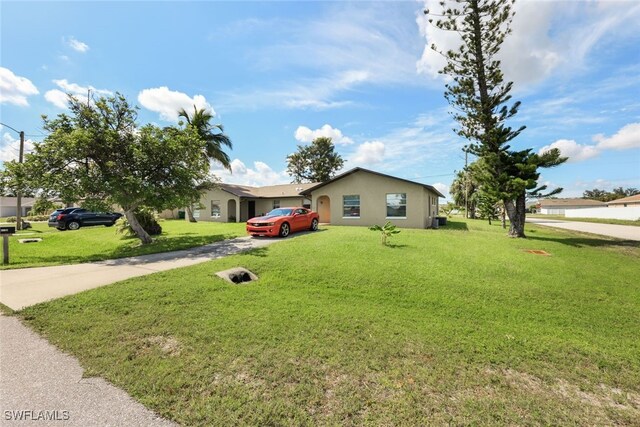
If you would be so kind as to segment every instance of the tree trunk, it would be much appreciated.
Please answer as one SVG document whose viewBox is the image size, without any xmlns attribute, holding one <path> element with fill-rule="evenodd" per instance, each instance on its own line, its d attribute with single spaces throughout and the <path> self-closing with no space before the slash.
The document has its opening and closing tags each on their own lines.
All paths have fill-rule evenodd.
<svg viewBox="0 0 640 427">
<path fill-rule="evenodd" d="M 193 215 L 193 210 L 191 206 L 189 204 L 186 208 L 188 218 L 189 222 L 195 223 L 197 221 Z"/>
<path fill-rule="evenodd" d="M 525 210 L 526 206 L 526 201 L 524 192 L 517 196 L 515 203 L 511 200 L 504 201 L 506 210 L 510 221 L 510 226 L 508 234 L 509 237 L 520 238 L 527 238 L 524 232 L 526 211 Z"/>
<path fill-rule="evenodd" d="M 148 244 L 153 242 L 153 239 L 151 237 L 144 229 L 140 224 L 135 216 L 133 210 L 125 210 L 125 216 L 128 222 L 135 233 L 140 240 L 141 240 L 142 244 Z"/>
<path fill-rule="evenodd" d="M 501 209 L 501 224 L 503 229 L 506 229 L 506 208 L 503 202 L 503 205 Z"/>
</svg>

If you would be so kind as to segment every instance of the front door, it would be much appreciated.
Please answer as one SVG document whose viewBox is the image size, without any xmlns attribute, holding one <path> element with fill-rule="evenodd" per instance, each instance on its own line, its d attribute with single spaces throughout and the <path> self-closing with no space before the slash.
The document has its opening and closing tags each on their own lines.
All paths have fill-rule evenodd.
<svg viewBox="0 0 640 427">
<path fill-rule="evenodd" d="M 255 201 L 248 201 L 248 215 L 249 219 L 253 218 L 256 216 L 255 213 Z"/>
<path fill-rule="evenodd" d="M 330 198 L 324 194 L 323 196 L 319 197 L 317 201 L 317 207 L 316 211 L 318 212 L 320 222 L 325 223 L 331 223 L 330 211 L 331 213 L 330 204 Z"/>
</svg>

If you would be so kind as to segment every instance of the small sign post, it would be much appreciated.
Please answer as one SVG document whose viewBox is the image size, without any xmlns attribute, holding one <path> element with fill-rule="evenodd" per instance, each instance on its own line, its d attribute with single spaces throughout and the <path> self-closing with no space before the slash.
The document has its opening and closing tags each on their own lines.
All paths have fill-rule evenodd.
<svg viewBox="0 0 640 427">
<path fill-rule="evenodd" d="M 3 264 L 6 265 L 9 263 L 9 236 L 15 233 L 17 227 L 9 226 L 2 226 L 0 229 L 0 235 L 2 235 L 3 243 Z"/>
</svg>

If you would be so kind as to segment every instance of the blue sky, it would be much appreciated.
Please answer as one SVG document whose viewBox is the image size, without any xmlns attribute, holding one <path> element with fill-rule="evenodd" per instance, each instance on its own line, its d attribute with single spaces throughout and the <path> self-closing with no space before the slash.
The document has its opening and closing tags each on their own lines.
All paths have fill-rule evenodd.
<svg viewBox="0 0 640 427">
<path fill-rule="evenodd" d="M 455 37 L 428 26 L 422 14 L 425 5 L 435 11 L 437 2 L 425 1 L 354 2 L 276 1 L 250 2 L 55 2 L 1 1 L 0 121 L 28 134 L 27 149 L 43 139 L 41 114 L 52 116 L 64 111 L 65 92 L 86 96 L 88 87 L 98 94 L 120 92 L 140 108 L 139 121 L 166 125 L 176 121 L 176 109 L 196 105 L 213 109 L 234 143 L 232 175 L 213 164 L 214 171 L 226 182 L 259 185 L 291 182 L 286 172 L 286 156 L 318 136 L 332 136 L 338 151 L 346 160 L 345 169 L 359 166 L 434 185 L 445 193 L 456 171 L 464 167 L 463 141 L 456 137 L 443 93 L 445 81 L 438 74 L 443 59 L 426 47 L 433 42 L 444 48 L 455 47 Z M 640 186 L 640 3 L 635 1 L 519 1 L 511 35 L 500 54 L 507 78 L 515 82 L 514 98 L 523 102 L 512 126 L 526 124 L 527 130 L 512 144 L 518 148 L 558 148 L 571 158 L 567 164 L 544 172 L 542 182 L 565 188 L 564 197 L 580 196 L 585 189 Z M 16 158 L 17 134 L 3 126 L 0 130 L 0 162 Z"/>
</svg>

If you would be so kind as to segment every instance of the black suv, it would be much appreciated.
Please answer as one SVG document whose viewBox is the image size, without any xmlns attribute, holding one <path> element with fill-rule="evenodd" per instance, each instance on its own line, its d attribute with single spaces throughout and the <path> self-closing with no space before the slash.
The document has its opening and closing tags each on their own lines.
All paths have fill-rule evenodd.
<svg viewBox="0 0 640 427">
<path fill-rule="evenodd" d="M 51 227 L 55 227 L 60 230 L 76 230 L 81 227 L 98 225 L 113 226 L 118 219 L 123 216 L 122 214 L 109 212 L 91 212 L 85 209 L 76 207 L 75 208 L 58 209 L 49 216 L 48 225 Z"/>
</svg>

